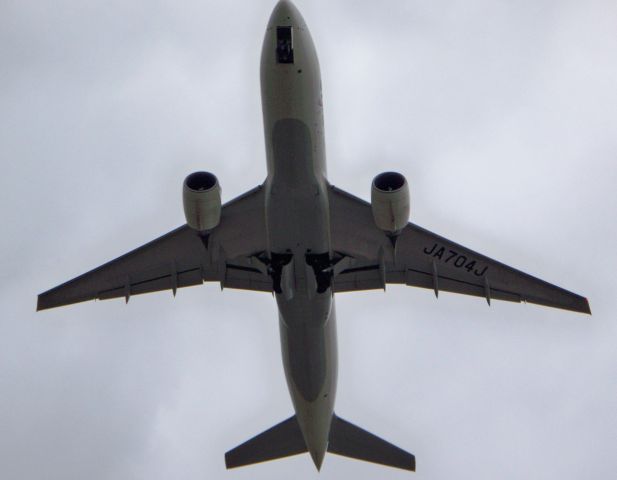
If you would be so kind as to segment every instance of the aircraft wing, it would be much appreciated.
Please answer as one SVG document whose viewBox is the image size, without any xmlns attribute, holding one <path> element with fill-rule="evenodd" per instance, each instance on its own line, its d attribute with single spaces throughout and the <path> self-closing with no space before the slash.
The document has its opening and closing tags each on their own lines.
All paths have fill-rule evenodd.
<svg viewBox="0 0 617 480">
<path fill-rule="evenodd" d="M 333 290 L 338 292 L 385 288 L 386 283 L 399 284 L 433 289 L 436 295 L 441 291 L 484 297 L 489 303 L 493 299 L 531 303 L 591 314 L 587 299 L 482 255 L 414 224 L 409 222 L 399 236 L 394 247 L 386 234 L 375 226 L 370 204 L 331 185 L 330 190 L 330 214 L 332 247 L 339 260 L 334 269 Z"/>
<path fill-rule="evenodd" d="M 220 224 L 211 232 L 207 242 L 186 224 L 118 258 L 38 296 L 37 311 L 94 299 L 106 299 L 123 297 L 127 300 L 133 295 L 172 289 L 174 295 L 177 288 L 198 285 L 205 281 L 218 281 L 223 287 L 272 292 L 272 284 L 263 267 L 255 257 L 266 249 L 266 236 L 264 222 L 264 205 L 263 190 L 260 186 L 223 205 Z"/>
</svg>

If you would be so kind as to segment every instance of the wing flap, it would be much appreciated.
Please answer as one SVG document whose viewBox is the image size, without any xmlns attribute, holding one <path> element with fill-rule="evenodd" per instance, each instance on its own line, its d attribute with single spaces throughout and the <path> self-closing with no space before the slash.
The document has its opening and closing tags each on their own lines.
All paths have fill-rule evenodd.
<svg viewBox="0 0 617 480">
<path fill-rule="evenodd" d="M 531 303 L 583 313 L 590 313 L 587 299 L 581 296 L 485 256 L 416 225 L 410 222 L 405 228 L 397 243 L 395 269 L 400 265 L 405 267 L 406 274 L 405 281 L 406 285 L 434 288 L 434 277 L 437 276 L 437 289 L 440 290 L 500 300 Z"/>
<path fill-rule="evenodd" d="M 439 274 L 438 279 L 438 291 L 443 291 L 487 298 L 487 291 L 484 286 L 445 276 Z M 407 269 L 403 275 L 405 280 L 401 282 L 391 282 L 394 283 L 403 283 L 408 286 L 413 286 L 435 290 L 434 277 L 432 273 L 413 269 Z M 521 302 L 521 296 L 515 293 L 493 288 L 489 292 L 489 298 L 514 302 Z"/>
<path fill-rule="evenodd" d="M 139 275 L 140 279 L 127 278 L 124 283 L 118 281 L 114 287 L 99 292 L 96 298 L 100 300 L 124 297 L 167 290 L 173 290 L 190 286 L 201 285 L 203 282 L 201 267 L 197 267 L 183 271 L 172 270 L 166 274 L 157 274 L 156 271 L 151 271 L 146 275 Z"/>
<path fill-rule="evenodd" d="M 257 268 L 247 266 L 239 265 L 235 262 L 227 262 L 223 283 L 223 287 L 228 288 L 248 290 L 268 292 L 272 292 L 272 282 L 271 278 Z"/>
<path fill-rule="evenodd" d="M 334 278 L 332 285 L 333 291 L 336 293 L 362 290 L 383 289 L 384 283 L 381 277 L 378 264 L 372 264 L 361 267 L 357 267 L 344 270 Z"/>
<path fill-rule="evenodd" d="M 37 310 L 41 310 L 96 299 L 112 298 L 135 294 L 168 289 L 172 288 L 172 272 L 174 264 L 181 273 L 178 277 L 180 284 L 194 285 L 200 283 L 194 275 L 182 275 L 182 272 L 192 271 L 200 266 L 206 257 L 203 244 L 195 232 L 185 225 L 174 230 L 151 242 L 59 286 L 40 294 L 38 298 Z"/>
<path fill-rule="evenodd" d="M 231 265 L 248 265 L 253 254 L 264 250 L 266 245 L 263 192 L 262 187 L 257 187 L 222 206 L 221 222 L 206 242 L 188 226 L 184 225 L 124 255 L 61 285 L 38 295 L 37 311 L 94 299 L 129 298 L 133 295 L 180 288 L 201 284 L 205 281 L 220 281 L 223 286 L 261 291 L 271 291 L 266 286 L 269 278 L 258 269 L 239 273 L 235 272 L 228 273 Z"/>
<path fill-rule="evenodd" d="M 480 254 L 409 222 L 397 240 L 395 249 L 386 235 L 377 228 L 373 220 L 370 204 L 332 186 L 330 192 L 330 213 L 332 225 L 332 247 L 342 255 L 350 256 L 362 264 L 362 268 L 344 269 L 334 280 L 334 291 L 349 291 L 378 288 L 383 288 L 384 283 L 393 283 L 432 289 L 481 297 L 516 302 L 526 302 L 584 313 L 591 312 L 586 298 L 549 283 Z"/>
</svg>

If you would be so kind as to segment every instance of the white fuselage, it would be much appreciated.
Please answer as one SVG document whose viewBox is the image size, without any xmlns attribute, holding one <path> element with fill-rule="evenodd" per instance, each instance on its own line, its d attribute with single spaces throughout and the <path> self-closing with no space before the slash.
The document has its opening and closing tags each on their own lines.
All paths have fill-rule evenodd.
<svg viewBox="0 0 617 480">
<path fill-rule="evenodd" d="M 268 241 L 268 254 L 277 278 L 276 298 L 279 310 L 282 353 L 287 382 L 297 418 L 308 448 L 315 461 L 320 464 L 326 450 L 335 397 L 337 372 L 335 314 L 331 288 L 316 272 L 331 259 L 329 210 L 324 142 L 323 113 L 319 64 L 311 36 L 299 12 L 290 2 L 281 1 L 273 11 L 265 36 L 261 58 L 261 88 L 268 175 L 265 184 L 266 217 Z"/>
</svg>

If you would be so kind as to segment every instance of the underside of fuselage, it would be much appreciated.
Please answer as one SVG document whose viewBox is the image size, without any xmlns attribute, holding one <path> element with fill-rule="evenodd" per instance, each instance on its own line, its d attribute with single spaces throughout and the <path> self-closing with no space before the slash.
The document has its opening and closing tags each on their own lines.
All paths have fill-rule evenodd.
<svg viewBox="0 0 617 480">
<path fill-rule="evenodd" d="M 265 187 L 265 205 L 269 258 L 274 272 L 276 297 L 279 312 L 282 355 L 287 382 L 299 427 L 308 451 L 319 469 L 327 447 L 336 390 L 336 342 L 333 297 L 326 270 L 331 257 L 329 215 L 323 132 L 323 119 L 319 65 L 312 39 L 300 14 L 290 2 L 283 1 L 278 4 L 272 13 L 264 40 L 261 63 L 262 103 L 268 171 Z"/>
<path fill-rule="evenodd" d="M 314 45 L 303 18 L 291 2 L 283 0 L 279 2 L 272 13 L 263 43 L 261 62 L 262 105 L 268 174 L 264 186 L 268 270 L 271 277 L 278 307 L 282 356 L 287 383 L 295 412 L 294 416 L 226 454 L 228 468 L 304 452 L 309 452 L 316 467 L 320 468 L 326 451 L 411 470 L 415 469 L 415 461 L 412 455 L 337 417 L 334 413 L 337 373 L 336 323 L 332 284 L 334 259 L 331 244 L 329 186 L 327 182 L 320 69 Z"/>
</svg>

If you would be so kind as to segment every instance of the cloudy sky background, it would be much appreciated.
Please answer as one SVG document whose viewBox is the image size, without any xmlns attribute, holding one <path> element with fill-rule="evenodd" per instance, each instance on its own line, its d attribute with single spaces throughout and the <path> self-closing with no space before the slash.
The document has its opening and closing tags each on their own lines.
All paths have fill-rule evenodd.
<svg viewBox="0 0 617 480">
<path fill-rule="evenodd" d="M 603 479 L 617 471 L 617 273 L 617 5 L 612 1 L 408 1 L 372 2 L 297 0 L 314 38 L 322 67 L 329 177 L 334 184 L 367 199 L 372 176 L 391 168 L 405 173 L 411 186 L 413 222 L 508 264 L 589 297 L 593 317 L 533 306 L 494 302 L 491 308 L 482 300 L 408 288 L 337 296 L 340 360 L 337 413 L 417 455 L 417 472 L 413 474 L 328 455 L 320 478 L 449 479 Z M 0 297 L 0 476 L 4 479 L 257 479 L 318 478 L 308 454 L 226 473 L 223 453 L 293 413 L 282 370 L 275 303 L 269 295 L 227 290 L 210 285 L 130 299 L 83 304 L 35 314 L 36 295 L 183 224 L 181 184 L 186 175 L 201 168 L 217 174 L 227 200 L 261 182 L 266 175 L 259 88 L 260 45 L 274 1 L 98 2 L 5 0 L 0 5 L 0 138 L 2 215 Z"/>
</svg>

